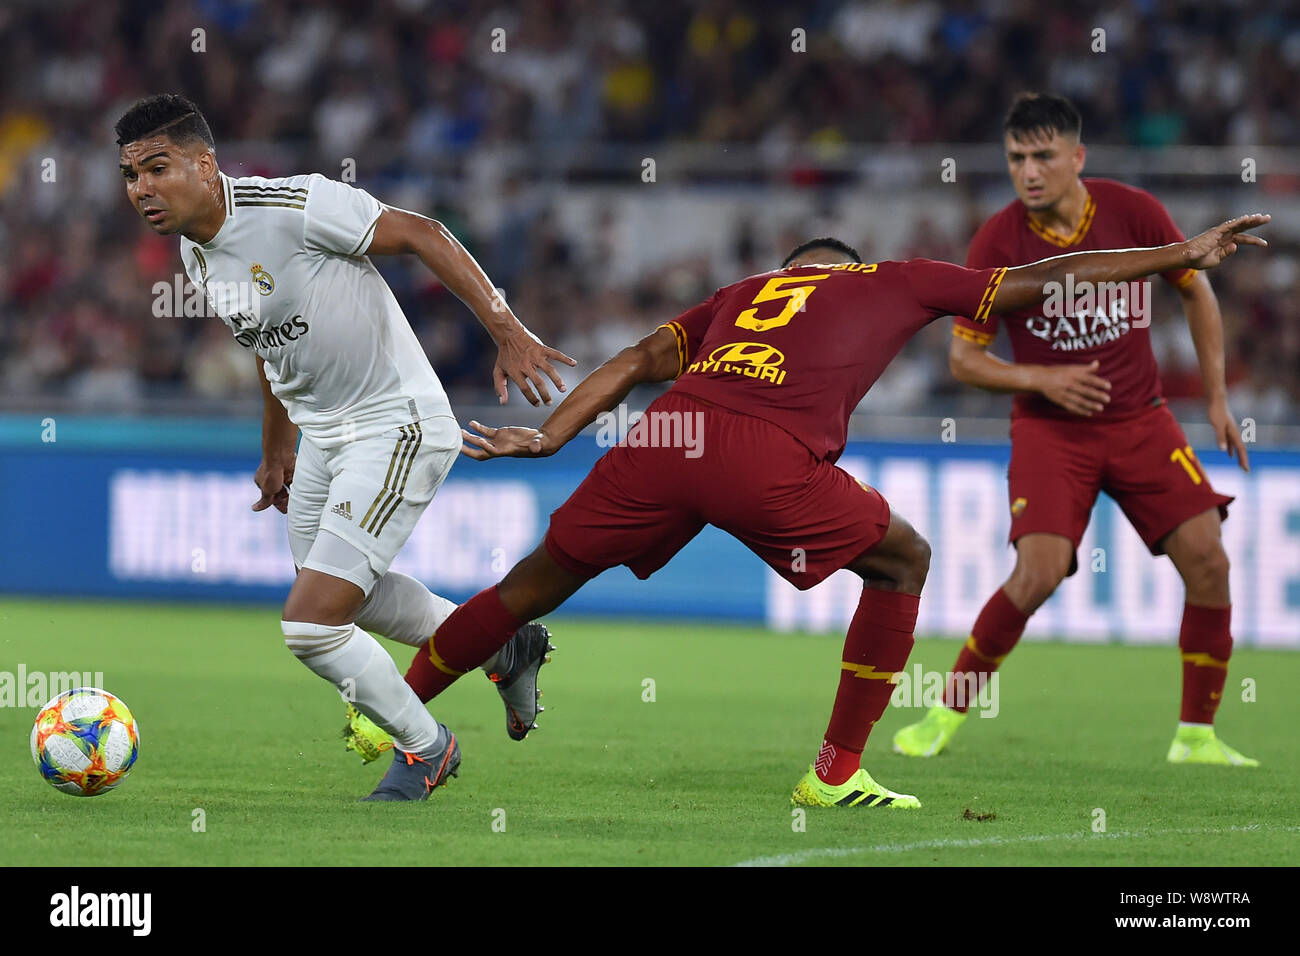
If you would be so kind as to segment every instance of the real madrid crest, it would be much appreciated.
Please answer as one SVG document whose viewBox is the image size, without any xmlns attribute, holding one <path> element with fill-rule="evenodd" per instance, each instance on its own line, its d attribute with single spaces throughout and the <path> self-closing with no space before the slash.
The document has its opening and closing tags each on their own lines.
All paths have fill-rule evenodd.
<svg viewBox="0 0 1300 956">
<path fill-rule="evenodd" d="M 263 269 L 262 265 L 256 263 L 251 266 L 252 280 L 255 287 L 259 293 L 264 296 L 268 296 L 274 291 L 275 283 L 273 277 Z"/>
</svg>

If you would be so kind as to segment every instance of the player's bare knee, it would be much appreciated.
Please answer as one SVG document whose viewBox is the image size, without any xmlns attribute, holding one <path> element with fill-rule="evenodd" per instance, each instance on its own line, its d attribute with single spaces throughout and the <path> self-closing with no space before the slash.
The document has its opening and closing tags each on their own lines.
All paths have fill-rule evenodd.
<svg viewBox="0 0 1300 956">
<path fill-rule="evenodd" d="M 1035 610 L 1051 597 L 1066 575 L 1066 570 L 1049 565 L 1018 563 L 1006 587 L 1013 602 L 1023 610 L 1031 611 Z"/>
<path fill-rule="evenodd" d="M 1228 585 L 1230 565 L 1227 555 L 1218 540 L 1198 550 L 1189 557 L 1184 559 L 1180 568 L 1188 593 L 1199 596 L 1206 596 L 1226 592 Z"/>
<path fill-rule="evenodd" d="M 893 576 L 895 585 L 901 592 L 920 595 L 927 578 L 931 559 L 931 547 L 924 537 L 914 531 L 904 545 L 900 548 L 895 572 Z"/>
<path fill-rule="evenodd" d="M 504 606 L 515 616 L 525 620 L 531 620 L 551 612 L 584 584 L 586 579 L 575 576 L 559 565 L 542 544 L 513 567 L 498 585 L 498 596 Z"/>
<path fill-rule="evenodd" d="M 1207 579 L 1216 583 L 1226 584 L 1229 578 L 1230 566 L 1229 559 L 1224 549 L 1217 543 L 1210 554 L 1206 556 L 1202 564 L 1202 570 Z"/>
<path fill-rule="evenodd" d="M 926 579 L 930 572 L 930 542 L 909 528 L 909 535 L 891 546 L 891 553 L 864 563 L 860 562 L 852 568 L 869 581 L 881 579 L 892 581 L 893 587 L 906 594 L 919 594 L 926 585 Z"/>
<path fill-rule="evenodd" d="M 514 566 L 497 585 L 497 595 L 506 608 L 518 617 L 527 617 L 535 598 L 534 592 L 537 575 L 536 570 L 529 571 L 533 556 L 531 553 Z"/>
<path fill-rule="evenodd" d="M 284 606 L 282 614 L 282 622 L 295 622 L 328 626 L 338 626 L 352 622 L 354 616 L 348 608 L 323 604 L 306 599 L 296 599 L 292 593 Z"/>
<path fill-rule="evenodd" d="M 360 588 L 332 586 L 320 582 L 316 579 L 305 579 L 300 576 L 286 600 L 282 615 L 282 621 L 331 626 L 337 626 L 352 623 L 363 598 Z M 336 582 L 341 585 L 347 582 Z"/>
<path fill-rule="evenodd" d="M 351 623 L 378 580 L 369 557 L 353 544 L 328 531 L 321 531 L 317 536 L 287 598 L 284 611 L 284 620 L 331 626 Z"/>
<path fill-rule="evenodd" d="M 1027 596 L 1031 605 L 1036 608 L 1047 601 L 1054 593 L 1063 577 L 1039 571 L 1031 575 L 1028 581 Z"/>
</svg>

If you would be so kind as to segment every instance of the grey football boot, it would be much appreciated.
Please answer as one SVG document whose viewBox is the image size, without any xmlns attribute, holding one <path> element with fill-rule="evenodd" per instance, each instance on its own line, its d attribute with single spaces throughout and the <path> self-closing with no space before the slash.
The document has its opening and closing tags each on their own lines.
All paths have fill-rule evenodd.
<svg viewBox="0 0 1300 956">
<path fill-rule="evenodd" d="M 499 653 L 494 670 L 488 673 L 505 705 L 507 732 L 512 740 L 523 740 L 536 725 L 537 715 L 545 709 L 537 703 L 541 693 L 537 688 L 538 673 L 542 665 L 550 660 L 548 652 L 555 649 L 550 642 L 551 635 L 543 624 L 532 622 L 519 628 Z"/>
<path fill-rule="evenodd" d="M 426 800 L 434 788 L 446 784 L 447 778 L 456 776 L 462 759 L 456 736 L 447 728 L 439 723 L 444 743 L 442 749 L 426 758 L 394 748 L 394 758 L 390 767 L 371 794 L 361 799 L 362 802 L 389 802 Z"/>
</svg>

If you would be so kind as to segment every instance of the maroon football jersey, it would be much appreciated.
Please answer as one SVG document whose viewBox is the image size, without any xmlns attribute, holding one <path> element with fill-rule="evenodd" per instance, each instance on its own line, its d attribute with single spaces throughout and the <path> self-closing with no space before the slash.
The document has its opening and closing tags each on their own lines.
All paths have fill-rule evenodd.
<svg viewBox="0 0 1300 956">
<path fill-rule="evenodd" d="M 754 275 L 725 288 L 665 325 L 677 338 L 680 362 L 675 390 L 769 421 L 791 433 L 821 459 L 836 460 L 845 447 L 849 417 L 868 390 L 911 336 L 932 320 L 953 313 L 985 318 L 1006 268 L 969 269 L 935 260 L 913 260 L 804 266 Z"/>
<path fill-rule="evenodd" d="M 985 347 L 994 340 L 1000 319 L 1009 336 L 1014 362 L 1028 364 L 1085 364 L 1098 359 L 1098 374 L 1111 382 L 1111 401 L 1093 419 L 1122 416 L 1151 405 L 1161 397 L 1158 370 L 1149 339 L 1151 289 L 1147 279 L 1123 284 L 1118 290 L 1065 287 L 1041 306 L 976 322 L 964 317 L 955 318 L 953 334 Z M 1147 192 L 1111 180 L 1086 178 L 1083 183 L 1088 195 L 1082 220 L 1072 236 L 1062 237 L 1031 220 L 1023 203 L 1017 199 L 988 220 L 972 239 L 966 262 L 971 269 L 997 265 L 1016 266 L 1051 257 L 1084 251 L 1159 246 L 1185 239 L 1162 205 Z M 1037 393 L 1017 393 L 1012 414 L 1072 418 L 1078 417 Z M 1194 280 L 1196 270 L 1178 269 L 1161 276 L 1181 288 Z"/>
</svg>

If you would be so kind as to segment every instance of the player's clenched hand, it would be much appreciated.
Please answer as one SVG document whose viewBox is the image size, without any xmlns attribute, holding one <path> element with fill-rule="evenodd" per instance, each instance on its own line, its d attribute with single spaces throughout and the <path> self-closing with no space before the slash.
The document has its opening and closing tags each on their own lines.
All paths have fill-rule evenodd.
<svg viewBox="0 0 1300 956">
<path fill-rule="evenodd" d="M 1229 411 L 1225 402 L 1221 400 L 1211 403 L 1208 416 L 1215 433 L 1217 446 L 1221 451 L 1227 451 L 1230 457 L 1236 457 L 1242 470 L 1249 473 L 1248 454 L 1236 423 Z"/>
<path fill-rule="evenodd" d="M 1272 218 L 1266 214 L 1252 214 L 1235 218 L 1212 228 L 1184 242 L 1184 257 L 1189 267 L 1200 269 L 1211 269 L 1236 252 L 1239 245 L 1244 244 L 1267 246 L 1267 242 L 1260 237 L 1248 234 L 1244 231 L 1266 224 Z"/>
<path fill-rule="evenodd" d="M 563 380 L 551 363 L 552 358 L 575 367 L 576 360 L 555 349 L 546 346 L 534 335 L 521 326 L 500 341 L 497 361 L 493 373 L 494 385 L 500 404 L 506 404 L 508 395 L 507 379 L 514 382 L 529 403 L 535 406 L 540 403 L 533 390 L 534 384 L 544 404 L 551 405 L 551 396 L 539 371 L 544 372 L 561 392 L 567 390 Z"/>
<path fill-rule="evenodd" d="M 287 506 L 289 498 L 289 486 L 292 481 L 294 464 L 292 460 L 287 463 L 271 463 L 264 460 L 255 473 L 254 480 L 261 491 L 261 498 L 252 505 L 252 511 L 259 512 L 273 506 L 282 513 L 287 513 Z"/>
<path fill-rule="evenodd" d="M 1095 360 L 1086 365 L 1042 366 L 1039 373 L 1039 391 L 1052 402 L 1075 414 L 1086 417 L 1103 410 L 1110 399 L 1110 382 L 1095 374 L 1100 364 Z"/>
<path fill-rule="evenodd" d="M 544 437 L 543 432 L 531 427 L 510 426 L 495 428 L 471 420 L 470 427 L 481 433 L 477 435 L 462 428 L 462 454 L 477 460 L 486 460 L 497 457 L 540 457 L 550 453 L 544 449 Z"/>
</svg>

